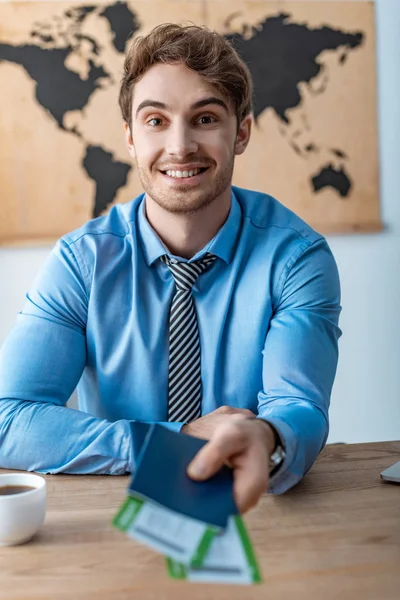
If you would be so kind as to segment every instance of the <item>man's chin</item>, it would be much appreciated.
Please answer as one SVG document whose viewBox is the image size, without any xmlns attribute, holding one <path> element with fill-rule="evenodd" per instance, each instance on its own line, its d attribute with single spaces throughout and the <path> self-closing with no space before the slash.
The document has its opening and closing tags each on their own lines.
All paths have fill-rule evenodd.
<svg viewBox="0 0 400 600">
<path fill-rule="evenodd" d="M 155 198 L 154 200 L 162 209 L 173 214 L 180 215 L 188 215 L 198 213 L 211 203 L 212 201 L 203 200 L 199 199 L 199 200 L 190 202 L 186 201 L 179 202 L 175 197 L 172 201 L 159 201 Z"/>
<path fill-rule="evenodd" d="M 168 212 L 176 214 L 191 214 L 199 212 L 212 203 L 216 198 L 215 194 L 197 193 L 193 193 L 193 189 L 188 188 L 186 191 L 183 187 L 177 191 L 171 191 L 167 193 L 163 190 L 150 190 L 146 192 L 157 205 Z"/>
</svg>

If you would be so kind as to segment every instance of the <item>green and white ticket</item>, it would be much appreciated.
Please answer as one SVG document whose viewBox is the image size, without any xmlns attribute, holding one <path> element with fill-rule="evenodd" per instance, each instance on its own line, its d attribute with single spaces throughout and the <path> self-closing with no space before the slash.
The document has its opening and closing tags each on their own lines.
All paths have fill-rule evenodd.
<svg viewBox="0 0 400 600">
<path fill-rule="evenodd" d="M 192 568 L 201 568 L 212 543 L 219 530 L 200 521 L 181 515 L 153 502 L 129 495 L 113 520 L 113 525 L 124 532 L 130 537 L 165 555 L 173 560 Z"/>
<path fill-rule="evenodd" d="M 166 559 L 167 569 L 170 576 L 175 579 L 180 579 L 197 582 L 240 584 L 252 584 L 261 582 L 261 575 L 247 530 L 240 516 L 231 516 L 225 531 L 215 536 L 211 543 L 209 550 L 201 566 L 187 566 L 169 557 Z"/>
</svg>

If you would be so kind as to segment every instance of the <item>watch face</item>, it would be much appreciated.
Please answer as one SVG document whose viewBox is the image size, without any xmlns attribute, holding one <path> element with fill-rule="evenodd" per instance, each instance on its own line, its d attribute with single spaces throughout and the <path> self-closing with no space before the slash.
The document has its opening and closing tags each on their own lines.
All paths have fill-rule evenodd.
<svg viewBox="0 0 400 600">
<path fill-rule="evenodd" d="M 278 446 L 272 455 L 271 454 L 270 460 L 273 466 L 276 466 L 280 464 L 284 460 L 285 456 L 285 452 L 281 446 Z"/>
</svg>

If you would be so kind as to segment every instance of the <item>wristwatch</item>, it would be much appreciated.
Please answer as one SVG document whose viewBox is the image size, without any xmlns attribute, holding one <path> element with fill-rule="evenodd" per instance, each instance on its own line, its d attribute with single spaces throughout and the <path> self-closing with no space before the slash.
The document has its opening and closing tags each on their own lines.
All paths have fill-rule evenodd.
<svg viewBox="0 0 400 600">
<path fill-rule="evenodd" d="M 275 445 L 274 450 L 271 455 L 269 461 L 270 476 L 274 475 L 282 464 L 286 456 L 285 448 L 281 439 L 278 433 L 274 427 L 269 423 L 268 423 L 271 427 L 274 433 L 275 437 Z"/>
</svg>

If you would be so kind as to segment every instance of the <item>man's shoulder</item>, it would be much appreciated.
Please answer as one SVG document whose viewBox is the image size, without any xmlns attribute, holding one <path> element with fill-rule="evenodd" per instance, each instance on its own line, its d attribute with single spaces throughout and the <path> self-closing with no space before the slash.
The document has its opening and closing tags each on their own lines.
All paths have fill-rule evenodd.
<svg viewBox="0 0 400 600">
<path fill-rule="evenodd" d="M 232 187 L 233 191 L 242 208 L 244 216 L 250 225 L 260 230 L 264 230 L 269 233 L 272 228 L 279 237 L 294 236 L 311 244 L 317 240 L 321 239 L 324 237 L 316 231 L 291 210 L 271 195 L 261 192 L 236 187 Z"/>
<path fill-rule="evenodd" d="M 61 238 L 70 247 L 80 242 L 83 243 L 87 242 L 97 244 L 108 243 L 111 238 L 124 238 L 131 233 L 131 223 L 136 219 L 136 209 L 142 198 L 142 194 L 128 203 L 115 205 L 111 209 L 107 214 L 90 220 L 80 227 L 68 233 Z"/>
</svg>

